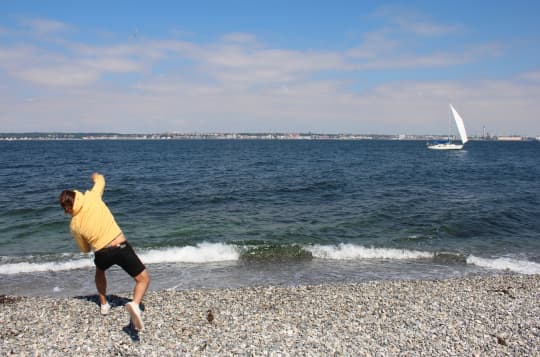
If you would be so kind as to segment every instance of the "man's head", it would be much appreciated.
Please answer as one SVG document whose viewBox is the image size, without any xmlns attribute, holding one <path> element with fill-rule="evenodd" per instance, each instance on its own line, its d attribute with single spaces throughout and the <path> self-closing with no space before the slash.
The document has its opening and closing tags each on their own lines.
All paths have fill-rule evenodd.
<svg viewBox="0 0 540 357">
<path fill-rule="evenodd" d="M 70 190 L 63 190 L 59 197 L 59 202 L 60 204 L 63 208 L 66 214 L 73 214 L 73 207 L 75 200 L 75 192 Z"/>
</svg>

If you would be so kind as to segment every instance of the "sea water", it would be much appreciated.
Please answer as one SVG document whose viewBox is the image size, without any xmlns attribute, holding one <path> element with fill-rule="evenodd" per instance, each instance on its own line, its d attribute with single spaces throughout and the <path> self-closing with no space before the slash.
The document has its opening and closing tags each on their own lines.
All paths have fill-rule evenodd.
<svg viewBox="0 0 540 357">
<path fill-rule="evenodd" d="M 540 273 L 540 142 L 469 142 L 462 151 L 429 151 L 422 141 L 370 141 L 173 140 L 73 140 L 0 142 L 0 294 L 49 295 L 81 295 L 95 293 L 93 255 L 79 253 L 69 233 L 69 219 L 58 204 L 58 194 L 65 189 L 91 189 L 90 175 L 95 171 L 103 173 L 107 181 L 104 198 L 124 233 L 146 265 L 152 278 L 151 290 L 330 283 L 388 279 L 435 279 L 466 276 L 472 274 Z M 108 272 L 109 292 L 128 292 L 133 285 L 130 277 L 115 266 Z"/>
</svg>

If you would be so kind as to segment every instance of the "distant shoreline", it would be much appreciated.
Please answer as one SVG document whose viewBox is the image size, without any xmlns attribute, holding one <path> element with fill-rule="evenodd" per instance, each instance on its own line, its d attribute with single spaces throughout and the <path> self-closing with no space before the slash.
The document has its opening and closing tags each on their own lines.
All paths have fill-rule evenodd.
<svg viewBox="0 0 540 357">
<path fill-rule="evenodd" d="M 165 133 L 141 134 L 97 133 L 54 133 L 29 132 L 27 133 L 0 133 L 0 141 L 44 141 L 67 140 L 320 140 L 342 140 L 346 141 L 357 140 L 425 141 L 440 140 L 448 139 L 448 135 L 424 135 L 402 134 L 391 135 L 375 134 L 328 134 L 306 133 Z M 525 137 L 517 135 L 511 136 L 500 136 L 478 137 L 474 136 L 469 139 L 472 141 L 509 141 L 516 142 L 540 140 L 540 137 Z M 450 137 L 451 140 L 459 140 L 455 137 Z"/>
</svg>

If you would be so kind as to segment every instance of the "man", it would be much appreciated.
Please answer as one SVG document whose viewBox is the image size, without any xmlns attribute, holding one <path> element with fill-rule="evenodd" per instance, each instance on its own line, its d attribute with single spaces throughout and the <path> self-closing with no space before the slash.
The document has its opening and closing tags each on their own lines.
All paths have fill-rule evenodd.
<svg viewBox="0 0 540 357">
<path fill-rule="evenodd" d="M 102 174 L 93 173 L 91 177 L 94 185 L 91 190 L 84 193 L 74 190 L 64 190 L 60 195 L 59 200 L 66 213 L 71 215 L 70 231 L 79 248 L 83 252 L 94 251 L 94 262 L 96 266 L 95 281 L 101 307 L 101 314 L 106 315 L 110 309 L 106 296 L 106 280 L 105 271 L 114 264 L 118 265 L 135 279 L 135 284 L 133 295 L 133 301 L 126 304 L 126 308 L 130 315 L 132 323 L 135 329 L 140 331 L 144 328 L 141 316 L 140 303 L 148 287 L 150 279 L 146 269 L 127 241 L 110 211 L 102 199 L 105 186 L 105 180 Z"/>
</svg>

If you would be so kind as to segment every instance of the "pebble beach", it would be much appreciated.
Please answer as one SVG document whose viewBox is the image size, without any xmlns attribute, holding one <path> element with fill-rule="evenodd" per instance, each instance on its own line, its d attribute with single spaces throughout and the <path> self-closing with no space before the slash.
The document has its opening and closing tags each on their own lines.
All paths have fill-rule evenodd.
<svg viewBox="0 0 540 357">
<path fill-rule="evenodd" d="M 429 281 L 380 281 L 348 284 L 307 286 L 171 291 L 151 291 L 144 299 L 144 331 L 138 332 L 131 327 L 124 305 L 131 299 L 130 293 L 108 296 L 112 309 L 108 315 L 100 316 L 96 295 L 65 298 L 0 296 L 0 355 L 53 356 L 81 355 L 90 356 L 219 356 L 236 355 L 275 356 L 290 355 L 327 356 L 403 356 L 432 355 L 505 356 L 540 356 L 540 275 L 479 276 L 456 279 Z"/>
</svg>

